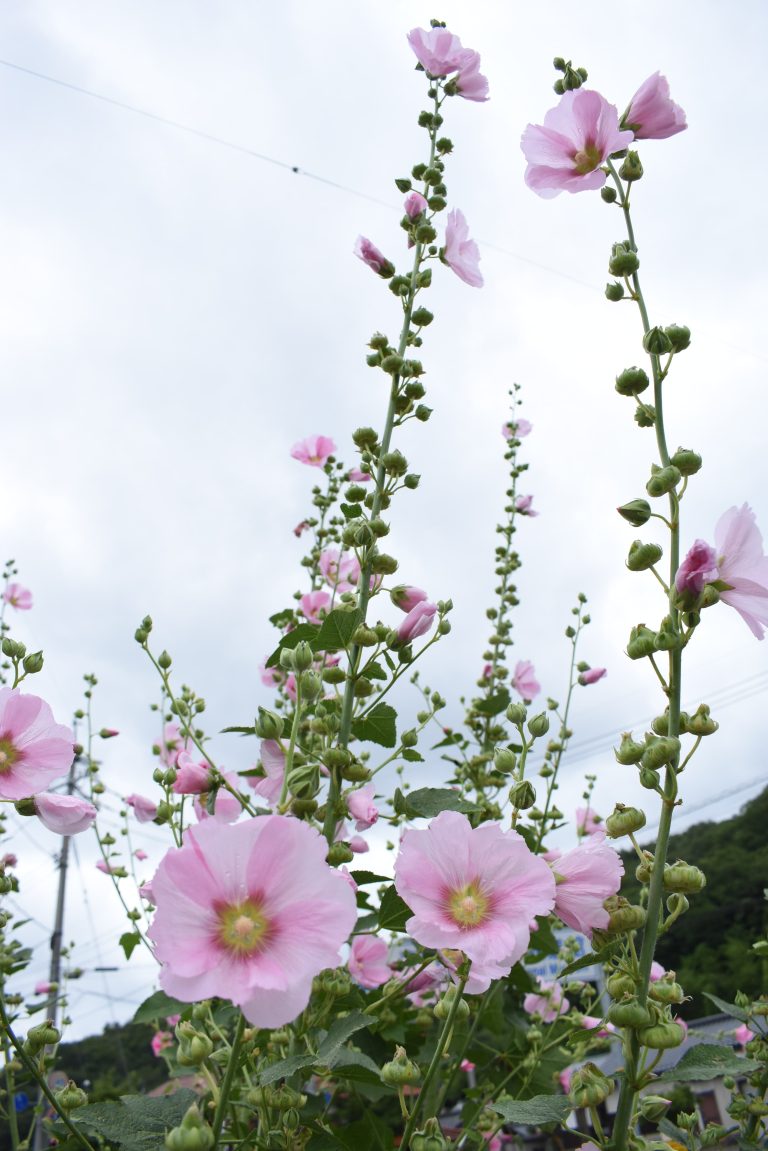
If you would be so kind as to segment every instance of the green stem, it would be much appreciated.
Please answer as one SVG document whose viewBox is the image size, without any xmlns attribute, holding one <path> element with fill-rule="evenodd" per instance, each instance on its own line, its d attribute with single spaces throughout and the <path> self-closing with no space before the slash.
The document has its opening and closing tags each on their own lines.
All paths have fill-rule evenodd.
<svg viewBox="0 0 768 1151">
<path fill-rule="evenodd" d="M 297 695 L 288 748 L 286 753 L 282 783 L 278 806 L 278 811 L 284 813 L 288 793 L 289 777 L 292 768 L 302 708 L 301 687 L 301 672 L 296 677 L 296 691 Z"/>
<path fill-rule="evenodd" d="M 225 1076 L 220 1091 L 212 1127 L 214 1139 L 214 1148 L 218 1145 L 219 1136 L 221 1132 L 237 1067 L 238 1059 L 245 1028 L 245 1016 L 241 1013 L 239 1017 L 228 1061 Z"/>
</svg>

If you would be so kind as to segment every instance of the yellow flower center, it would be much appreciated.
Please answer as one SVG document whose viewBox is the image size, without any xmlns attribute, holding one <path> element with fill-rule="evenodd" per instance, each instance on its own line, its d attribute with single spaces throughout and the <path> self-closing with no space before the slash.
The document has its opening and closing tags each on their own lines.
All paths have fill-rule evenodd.
<svg viewBox="0 0 768 1151">
<path fill-rule="evenodd" d="M 18 758 L 18 752 L 11 741 L 6 738 L 0 738 L 0 775 L 5 775 L 9 773 Z"/>
<path fill-rule="evenodd" d="M 481 889 L 479 884 L 476 880 L 451 892 L 448 899 L 448 905 L 450 913 L 457 924 L 462 928 L 468 928 L 477 926 L 485 920 L 490 906 L 490 899 Z"/>
<path fill-rule="evenodd" d="M 252 900 L 247 900 L 241 903 L 227 906 L 219 911 L 219 939 L 227 949 L 239 955 L 246 955 L 261 950 L 266 943 L 269 933 L 269 923 L 258 904 Z"/>
<path fill-rule="evenodd" d="M 573 156 L 573 160 L 576 168 L 576 172 L 580 175 L 584 175 L 595 170 L 601 162 L 601 155 L 599 150 L 594 143 L 586 143 L 583 149 L 576 152 Z"/>
</svg>

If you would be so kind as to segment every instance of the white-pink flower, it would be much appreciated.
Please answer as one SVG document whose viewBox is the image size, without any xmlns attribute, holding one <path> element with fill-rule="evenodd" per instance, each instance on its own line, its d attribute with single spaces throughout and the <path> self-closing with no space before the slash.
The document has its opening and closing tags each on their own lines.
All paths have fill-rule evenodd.
<svg viewBox="0 0 768 1151">
<path fill-rule="evenodd" d="M 460 209 L 453 209 L 448 213 L 445 237 L 445 245 L 441 253 L 444 262 L 468 285 L 480 288 L 484 282 L 479 267 L 480 254 L 476 241 L 469 239 L 468 223 Z"/>
<path fill-rule="evenodd" d="M 586 836 L 591 836 L 596 834 L 604 835 L 604 829 L 602 825 L 602 817 L 593 809 L 589 805 L 585 808 L 576 808 L 575 815 L 576 829 L 579 837 Z"/>
<path fill-rule="evenodd" d="M 764 630 L 768 625 L 768 557 L 764 554 L 762 536 L 756 525 L 755 515 L 747 503 L 740 508 L 732 507 L 721 516 L 715 528 L 715 545 L 718 558 L 718 579 L 729 586 L 720 595 L 720 599 L 738 612 L 758 639 L 764 639 Z"/>
<path fill-rule="evenodd" d="M 133 808 L 134 814 L 138 822 L 149 822 L 155 819 L 157 815 L 158 807 L 154 801 L 146 797 L 137 794 L 133 794 L 125 797 L 124 802 Z"/>
<path fill-rule="evenodd" d="M 290 451 L 291 457 L 307 465 L 323 468 L 329 458 L 336 450 L 336 445 L 331 438 L 321 435 L 313 435 L 293 445 Z"/>
<path fill-rule="evenodd" d="M 376 823 L 379 817 L 379 811 L 374 802 L 375 787 L 372 783 L 351 792 L 347 796 L 347 805 L 350 817 L 356 820 L 355 828 L 358 832 L 367 830 Z"/>
<path fill-rule="evenodd" d="M 210 766 L 207 761 L 195 762 L 187 751 L 180 751 L 176 757 L 176 778 L 172 785 L 172 791 L 177 794 L 199 794 L 210 789 Z"/>
<path fill-rule="evenodd" d="M 734 1029 L 734 1037 L 739 1046 L 743 1047 L 755 1037 L 755 1034 L 746 1024 L 742 1024 Z"/>
<path fill-rule="evenodd" d="M 222 777 L 229 787 L 222 786 L 218 788 L 213 803 L 213 811 L 208 810 L 208 796 L 201 793 L 194 798 L 194 809 L 198 820 L 203 821 L 211 818 L 221 823 L 228 824 L 235 822 L 243 812 L 243 806 L 238 798 L 229 788 L 237 790 L 239 786 L 239 781 L 237 775 L 231 772 L 223 772 Z"/>
<path fill-rule="evenodd" d="M 578 675 L 578 683 L 583 686 L 591 685 L 599 681 L 607 675 L 607 669 L 599 667 L 589 668 Z"/>
<path fill-rule="evenodd" d="M 668 80 L 657 71 L 645 81 L 633 96 L 621 122 L 622 127 L 632 130 L 636 139 L 665 139 L 686 129 L 687 125 L 685 113 L 681 107 L 671 100 Z"/>
<path fill-rule="evenodd" d="M 184 748 L 184 743 L 179 725 L 172 723 L 164 724 L 162 743 L 153 745 L 153 751 L 158 754 L 161 762 L 170 767 L 174 766 L 178 752 Z"/>
<path fill-rule="evenodd" d="M 533 495 L 527 494 L 516 497 L 515 502 L 515 508 L 520 514 L 535 518 L 539 513 L 532 507 Z"/>
<path fill-rule="evenodd" d="M 339 949 L 356 923 L 356 898 L 345 879 L 326 864 L 327 844 L 320 834 L 301 820 L 278 816 L 262 816 L 228 827 L 211 820 L 187 830 L 183 847 L 168 851 L 151 883 L 157 909 L 149 933 L 162 966 L 159 983 L 168 994 L 186 1003 L 218 995 L 239 1005 L 248 1020 L 257 1027 L 279 1027 L 292 1021 L 308 1004 L 314 975 L 339 963 Z"/>
<path fill-rule="evenodd" d="M 340 594 L 355 589 L 360 577 L 360 564 L 354 552 L 347 551 L 342 554 L 338 548 L 327 548 L 320 554 L 318 565 L 320 572 L 327 584 Z"/>
<path fill-rule="evenodd" d="M 37 982 L 34 987 L 34 995 L 47 995 L 56 989 L 56 985 L 48 982 Z"/>
<path fill-rule="evenodd" d="M 429 75 L 435 77 L 446 76 L 460 68 L 470 50 L 464 49 L 459 38 L 444 28 L 438 27 L 427 30 L 420 28 L 414 28 L 407 35 L 407 39 L 419 62 Z"/>
<path fill-rule="evenodd" d="M 480 72 L 480 54 L 473 51 L 468 51 L 455 79 L 456 87 L 459 95 L 466 99 L 476 102 L 483 102 L 488 99 L 489 89 L 489 84 L 486 76 Z"/>
<path fill-rule="evenodd" d="M 555 981 L 539 980 L 539 993 L 529 993 L 524 997 L 523 1008 L 528 1014 L 537 1015 L 546 1023 L 552 1022 L 562 1015 L 566 1014 L 570 1007 L 570 1003 L 564 995 L 562 987 Z"/>
<path fill-rule="evenodd" d="M 326 614 L 331 605 L 331 597 L 329 593 L 323 590 L 317 590 L 304 594 L 299 601 L 299 609 L 305 617 L 310 623 L 319 624 L 322 618 L 320 613 Z"/>
<path fill-rule="evenodd" d="M 428 204 L 426 199 L 422 194 L 417 191 L 413 190 L 406 195 L 404 202 L 404 210 L 409 219 L 414 220 L 428 211 Z"/>
<path fill-rule="evenodd" d="M 354 980 L 364 988 L 373 989 L 386 983 L 392 976 L 392 970 L 387 962 L 388 947 L 384 940 L 373 936 L 357 936 L 353 939 L 347 966 L 350 974 Z"/>
<path fill-rule="evenodd" d="M 437 609 L 436 605 L 427 601 L 420 601 L 408 612 L 397 630 L 397 635 L 399 643 L 408 643 L 429 631 L 432 626 Z"/>
<path fill-rule="evenodd" d="M 465 815 L 445 810 L 433 819 L 426 830 L 406 830 L 395 866 L 395 887 L 414 914 L 405 925 L 408 932 L 422 945 L 441 949 L 458 948 L 480 969 L 489 973 L 488 980 L 507 974 L 529 947 L 531 918 L 549 913 L 554 905 L 555 881 L 548 864 L 531 853 L 522 837 L 513 830 L 504 831 L 495 823 L 485 823 L 474 829 Z"/>
<path fill-rule="evenodd" d="M 2 595 L 2 599 L 17 610 L 30 610 L 33 605 L 33 597 L 31 591 L 16 582 L 9 582 L 5 587 Z"/>
<path fill-rule="evenodd" d="M 368 238 L 361 235 L 358 236 L 353 249 L 354 254 L 371 269 L 384 278 L 390 278 L 394 272 L 394 266 Z"/>
<path fill-rule="evenodd" d="M 594 929 L 604 929 L 608 926 L 609 916 L 603 905 L 605 900 L 618 892 L 624 870 L 620 856 L 606 841 L 604 835 L 595 835 L 586 839 L 577 847 L 559 857 L 552 866 L 557 880 L 555 900 L 555 912 L 566 925 L 590 938 Z"/>
<path fill-rule="evenodd" d="M 540 685 L 536 679 L 534 665 L 529 661 L 517 661 L 510 685 L 524 700 L 531 701 L 540 693 L 541 689 Z"/>
<path fill-rule="evenodd" d="M 0 798 L 14 800 L 26 798 L 46 789 L 52 781 L 68 771 L 73 759 L 74 737 L 69 727 L 55 723 L 51 709 L 45 701 L 33 695 L 24 695 L 19 690 L 2 687 L 0 691 Z"/>
<path fill-rule="evenodd" d="M 254 791 L 272 805 L 277 804 L 282 791 L 285 767 L 285 754 L 277 740 L 263 740 L 260 746 L 260 760 L 266 774 L 264 778 L 249 777 L 249 781 Z"/>
<path fill-rule="evenodd" d="M 390 593 L 390 598 L 393 604 L 405 613 L 409 613 L 418 604 L 428 599 L 427 592 L 420 588 L 410 585 L 403 585 L 401 584 L 392 589 Z"/>
<path fill-rule="evenodd" d="M 531 431 L 533 426 L 528 420 L 521 418 L 508 420 L 502 427 L 502 434 L 505 439 L 515 438 L 519 440 L 525 438 Z"/>
<path fill-rule="evenodd" d="M 34 797 L 35 811 L 42 824 L 57 835 L 66 836 L 77 834 L 90 828 L 96 819 L 97 811 L 94 805 L 88 801 L 77 796 L 59 795 L 44 791 Z"/>
</svg>

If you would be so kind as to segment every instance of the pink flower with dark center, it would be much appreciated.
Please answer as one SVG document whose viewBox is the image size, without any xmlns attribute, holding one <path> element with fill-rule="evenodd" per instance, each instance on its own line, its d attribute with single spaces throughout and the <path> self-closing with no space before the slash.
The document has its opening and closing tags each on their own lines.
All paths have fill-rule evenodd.
<svg viewBox="0 0 768 1151">
<path fill-rule="evenodd" d="M 621 126 L 633 131 L 636 139 L 665 139 L 686 129 L 687 125 L 685 114 L 682 108 L 671 100 L 668 80 L 657 71 L 645 81 L 633 96 L 626 111 L 622 117 Z"/>
<path fill-rule="evenodd" d="M 533 426 L 529 421 L 522 418 L 506 422 L 502 427 L 502 435 L 507 439 L 515 438 L 520 440 L 526 437 L 531 431 Z"/>
<path fill-rule="evenodd" d="M 194 799 L 194 809 L 198 820 L 203 821 L 211 818 L 221 823 L 229 824 L 235 822 L 243 812 L 243 806 L 239 799 L 227 788 L 221 785 L 216 792 L 212 813 L 208 810 L 207 795 L 201 793 Z M 239 780 L 236 774 L 224 772 L 222 776 L 228 785 L 237 791 L 239 784 Z"/>
<path fill-rule="evenodd" d="M 599 681 L 607 675 L 607 669 L 597 667 L 595 668 L 589 668 L 585 671 L 580 673 L 578 677 L 578 683 L 583 686 L 591 685 Z"/>
<path fill-rule="evenodd" d="M 532 506 L 533 496 L 529 494 L 516 497 L 515 504 L 515 508 L 520 514 L 535 518 L 539 513 Z"/>
<path fill-rule="evenodd" d="M 156 803 L 151 799 L 135 794 L 125 797 L 124 802 L 132 807 L 137 821 L 141 823 L 150 822 L 156 818 L 158 808 Z"/>
<path fill-rule="evenodd" d="M 23 695 L 19 690 L 2 687 L 0 691 L 0 798 L 15 800 L 25 798 L 46 789 L 52 781 L 68 771 L 73 759 L 74 737 L 69 727 L 55 723 L 51 709 L 45 701 L 33 695 Z"/>
<path fill-rule="evenodd" d="M 291 457 L 309 466 L 323 468 L 331 455 L 336 451 L 336 445 L 331 438 L 321 435 L 313 435 L 293 445 L 290 451 Z"/>
<path fill-rule="evenodd" d="M 409 219 L 414 220 L 428 211 L 428 204 L 426 198 L 420 193 L 414 190 L 407 194 L 404 201 L 404 210 Z"/>
<path fill-rule="evenodd" d="M 633 142 L 634 132 L 619 129 L 617 109 L 595 91 L 580 88 L 565 92 L 557 106 L 546 113 L 543 126 L 529 124 L 522 136 L 521 146 L 528 164 L 525 175 L 526 184 L 543 198 L 552 198 L 563 190 L 574 192 L 601 188 L 605 182 L 606 174 L 601 167 L 612 153 L 622 150 Z"/>
<path fill-rule="evenodd" d="M 531 701 L 540 693 L 541 687 L 535 677 L 535 668 L 531 661 L 517 661 L 511 682 L 511 686 L 524 700 Z"/>
<path fill-rule="evenodd" d="M 56 834 L 64 836 L 74 835 L 86 830 L 92 826 L 97 815 L 97 810 L 93 804 L 77 796 L 42 793 L 34 797 L 35 811 L 42 824 Z"/>
<path fill-rule="evenodd" d="M 564 995 L 562 987 L 556 981 L 539 980 L 540 993 L 529 993 L 524 997 L 523 1008 L 528 1014 L 540 1016 L 543 1022 L 550 1023 L 568 1012 L 570 1005 L 568 1000 Z"/>
<path fill-rule="evenodd" d="M 489 97 L 489 84 L 486 76 L 480 73 L 480 56 L 478 52 L 468 51 L 455 79 L 458 94 L 464 98 L 474 102 L 485 102 Z"/>
<path fill-rule="evenodd" d="M 445 245 L 441 253 L 442 259 L 455 273 L 461 279 L 470 286 L 481 287 L 484 281 L 479 268 L 480 253 L 476 241 L 469 239 L 468 225 L 462 212 L 458 209 L 453 209 L 448 213 L 445 237 Z"/>
<path fill-rule="evenodd" d="M 436 605 L 426 601 L 419 601 L 407 614 L 397 630 L 397 636 L 400 643 L 408 643 L 429 631 L 432 626 L 437 609 Z"/>
<path fill-rule="evenodd" d="M 407 39 L 419 62 L 427 73 L 433 77 L 442 77 L 460 69 L 467 61 L 467 55 L 477 55 L 470 50 L 464 49 L 459 38 L 444 28 L 433 28 L 429 30 L 414 28 L 407 35 Z"/>
<path fill-rule="evenodd" d="M 321 620 L 320 612 L 327 613 L 331 603 L 331 596 L 325 591 L 321 590 L 317 590 L 304 594 L 299 601 L 299 609 L 305 617 L 310 623 L 319 624 Z"/>
<path fill-rule="evenodd" d="M 394 266 L 368 238 L 362 235 L 358 236 L 353 249 L 354 254 L 363 262 L 383 278 L 388 278 L 392 276 L 395 270 Z"/>
<path fill-rule="evenodd" d="M 768 625 L 768 560 L 763 551 L 762 535 L 756 525 L 754 513 L 746 502 L 741 508 L 732 507 L 722 515 L 715 528 L 715 546 L 718 557 L 719 580 L 728 585 L 728 589 L 720 592 L 720 599 L 738 612 L 757 639 L 764 639 L 764 630 Z"/>
<path fill-rule="evenodd" d="M 338 548 L 327 548 L 320 554 L 318 565 L 320 572 L 328 585 L 340 594 L 354 590 L 357 586 L 360 575 L 360 564 L 355 554 L 349 551 L 341 553 Z"/>
<path fill-rule="evenodd" d="M 210 765 L 205 761 L 194 762 L 188 752 L 182 751 L 178 753 L 176 764 L 176 778 L 172 786 L 172 791 L 176 794 L 197 794 L 207 791 L 210 786 Z"/>
<path fill-rule="evenodd" d="M 157 1058 L 166 1049 L 173 1046 L 173 1037 L 169 1031 L 158 1031 L 152 1036 L 151 1043 L 151 1048 L 153 1053 Z"/>
<path fill-rule="evenodd" d="M 266 773 L 265 778 L 249 777 L 250 784 L 254 791 L 272 805 L 277 804 L 282 791 L 285 767 L 285 754 L 277 740 L 263 740 L 260 747 L 260 755 L 261 763 Z"/>
<path fill-rule="evenodd" d="M 398 892 L 414 913 L 405 928 L 424 947 L 458 948 L 475 964 L 492 972 L 491 978 L 508 973 L 525 952 L 530 942 L 529 920 L 550 913 L 555 899 L 555 880 L 547 864 L 531 853 L 522 837 L 513 830 L 503 831 L 497 824 L 485 823 L 474 829 L 465 815 L 444 810 L 424 830 L 406 830 L 395 866 L 395 885 Z"/>
<path fill-rule="evenodd" d="M 357 936 L 353 939 L 347 966 L 350 974 L 354 980 L 364 988 L 374 989 L 383 985 L 392 977 L 392 970 L 387 962 L 388 947 L 385 940 L 370 936 Z"/>
<path fill-rule="evenodd" d="M 590 938 L 593 930 L 607 928 L 609 916 L 603 905 L 605 900 L 618 892 L 624 869 L 620 856 L 606 841 L 603 835 L 596 835 L 585 840 L 577 847 L 563 854 L 552 866 L 557 882 L 555 898 L 555 912 L 566 925 Z"/>
<path fill-rule="evenodd" d="M 347 805 L 350 817 L 356 820 L 356 828 L 358 832 L 367 830 L 376 823 L 379 817 L 379 811 L 374 803 L 375 787 L 372 783 L 347 794 Z"/>
<path fill-rule="evenodd" d="M 411 612 L 416 605 L 428 599 L 426 591 L 417 587 L 408 585 L 397 585 L 390 593 L 390 598 L 393 604 L 401 610 L 407 613 Z"/>
<path fill-rule="evenodd" d="M 705 541 L 699 539 L 695 542 L 686 555 L 675 576 L 675 588 L 680 593 L 688 593 L 695 597 L 699 597 L 706 583 L 717 581 L 718 575 L 717 555 L 714 548 L 710 547 Z"/>
<path fill-rule="evenodd" d="M 2 594 L 3 600 L 17 610 L 30 610 L 33 605 L 33 599 L 32 592 L 15 582 L 10 582 L 6 586 Z"/>
<path fill-rule="evenodd" d="M 339 949 L 356 923 L 356 899 L 346 880 L 326 863 L 327 842 L 304 821 L 280 816 L 261 816 L 228 827 L 211 820 L 187 830 L 183 847 L 168 851 L 151 883 L 157 909 L 149 933 L 161 965 L 160 984 L 168 994 L 187 1003 L 218 995 L 239 1005 L 249 1022 L 258 1027 L 278 1027 L 293 1021 L 309 1002 L 313 977 L 325 968 L 339 965 Z"/>
</svg>

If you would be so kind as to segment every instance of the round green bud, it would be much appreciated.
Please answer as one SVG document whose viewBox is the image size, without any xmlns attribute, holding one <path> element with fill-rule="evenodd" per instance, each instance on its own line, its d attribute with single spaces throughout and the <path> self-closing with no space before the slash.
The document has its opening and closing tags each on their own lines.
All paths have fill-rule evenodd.
<svg viewBox="0 0 768 1151">
<path fill-rule="evenodd" d="M 518 810 L 526 810 L 532 807 L 536 801 L 536 793 L 532 784 L 528 780 L 523 780 L 516 783 L 510 788 L 509 795 L 509 799 L 514 808 Z"/>
<path fill-rule="evenodd" d="M 496 749 L 494 756 L 494 766 L 496 770 L 504 774 L 508 774 L 515 770 L 517 762 L 517 758 L 514 752 L 510 748 L 501 747 Z"/>
<path fill-rule="evenodd" d="M 646 485 L 646 491 L 652 498 L 657 498 L 674 490 L 681 480 L 681 474 L 678 468 L 671 464 L 662 468 L 655 467 L 652 475 Z"/>
<path fill-rule="evenodd" d="M 624 285 L 617 281 L 613 281 L 606 284 L 604 293 L 606 298 L 612 302 L 617 302 L 622 300 L 625 294 Z"/>
<path fill-rule="evenodd" d="M 75 1082 L 70 1079 L 67 1085 L 54 1093 L 54 1097 L 59 1108 L 66 1113 L 81 1107 L 88 1103 L 88 1095 L 84 1090 L 77 1086 Z"/>
<path fill-rule="evenodd" d="M 658 1095 L 647 1094 L 640 1097 L 638 1110 L 641 1117 L 651 1123 L 658 1123 L 665 1115 L 670 1105 L 670 1100 Z"/>
<path fill-rule="evenodd" d="M 647 743 L 640 762 L 644 768 L 658 769 L 672 762 L 679 756 L 681 748 L 680 740 L 674 737 L 650 737 Z"/>
<path fill-rule="evenodd" d="M 408 1059 L 405 1049 L 397 1046 L 393 1060 L 384 1064 L 380 1072 L 382 1081 L 389 1086 L 397 1087 L 418 1082 L 420 1075 L 420 1071 L 417 1065 Z"/>
<path fill-rule="evenodd" d="M 606 184 L 601 190 L 600 194 L 603 201 L 610 204 L 615 202 L 617 198 L 617 192 L 615 188 Z"/>
<path fill-rule="evenodd" d="M 684 990 L 681 985 L 668 975 L 650 984 L 648 993 L 650 998 L 663 1004 L 679 1004 L 683 1002 L 685 998 Z"/>
<path fill-rule="evenodd" d="M 300 673 L 311 668 L 314 661 L 314 654 L 310 645 L 305 641 L 300 641 L 293 650 L 293 666 L 296 671 Z"/>
<path fill-rule="evenodd" d="M 371 570 L 373 574 L 391 575 L 397 571 L 399 565 L 397 560 L 389 554 L 383 553 L 378 553 L 373 556 L 371 563 Z"/>
<path fill-rule="evenodd" d="M 631 765 L 639 762 L 645 749 L 645 745 L 638 743 L 632 739 L 631 733 L 623 733 L 621 742 L 619 748 L 614 748 L 614 754 L 617 762 L 623 765 Z"/>
<path fill-rule="evenodd" d="M 631 629 L 630 638 L 627 647 L 627 654 L 629 658 L 634 660 L 646 657 L 655 653 L 656 649 L 655 644 L 655 632 L 641 624 Z"/>
<path fill-rule="evenodd" d="M 38 651 L 25 656 L 23 660 L 23 665 L 24 671 L 28 674 L 34 674 L 38 673 L 42 670 L 44 662 L 43 651 Z"/>
<path fill-rule="evenodd" d="M 648 1008 L 640 1004 L 636 998 L 630 997 L 613 1003 L 608 1010 L 607 1017 L 610 1022 L 617 1026 L 635 1029 L 648 1026 L 652 1020 Z"/>
<path fill-rule="evenodd" d="M 678 860 L 676 863 L 665 867 L 663 881 L 664 888 L 668 891 L 687 894 L 700 892 L 706 885 L 706 876 L 699 868 Z"/>
<path fill-rule="evenodd" d="M 638 403 L 638 406 L 634 414 L 634 418 L 639 427 L 645 428 L 654 426 L 656 421 L 656 412 L 653 405 Z"/>
<path fill-rule="evenodd" d="M 688 449 L 679 448 L 671 458 L 671 463 L 678 468 L 682 475 L 689 476 L 697 473 L 702 468 L 702 457 L 697 453 Z"/>
<path fill-rule="evenodd" d="M 628 182 L 639 180 L 643 175 L 643 166 L 636 151 L 629 149 L 625 158 L 619 169 L 619 177 Z"/>
<path fill-rule="evenodd" d="M 541 713 L 531 718 L 528 722 L 528 730 L 532 737 L 538 738 L 544 735 L 548 732 L 550 725 L 550 720 L 546 713 Z"/>
<path fill-rule="evenodd" d="M 634 540 L 630 547 L 626 564 L 630 571 L 643 571 L 652 567 L 662 558 L 663 550 L 659 545 L 652 543 L 645 543 L 640 540 Z"/>
<path fill-rule="evenodd" d="M 718 730 L 719 724 L 711 718 L 710 709 L 707 705 L 701 704 L 694 714 L 688 718 L 687 731 L 696 736 L 705 736 L 713 734 Z"/>
<path fill-rule="evenodd" d="M 607 931 L 614 933 L 624 933 L 643 927 L 647 918 L 647 912 L 642 906 L 629 904 L 623 897 L 614 897 L 615 903 L 613 910 L 609 909 L 609 920 Z"/>
<path fill-rule="evenodd" d="M 255 734 L 261 739 L 266 739 L 273 740 L 278 739 L 282 736 L 283 728 L 283 718 L 276 713 L 265 709 L 260 706 L 258 708 L 258 714 L 254 724 Z"/>
<path fill-rule="evenodd" d="M 672 343 L 670 338 L 662 327 L 657 326 L 650 329 L 643 337 L 643 346 L 645 351 L 650 354 L 658 356 L 668 354 L 672 349 Z"/>
<path fill-rule="evenodd" d="M 638 270 L 640 263 L 637 253 L 633 251 L 627 240 L 613 244 L 611 256 L 608 265 L 609 274 L 619 277 L 629 276 Z"/>
<path fill-rule="evenodd" d="M 638 1038 L 643 1046 L 657 1050 L 679 1047 L 685 1037 L 685 1033 L 681 1025 L 672 1021 L 657 1023 L 642 1029 L 638 1033 Z"/>
<path fill-rule="evenodd" d="M 607 835 L 611 838 L 616 838 L 633 833 L 643 828 L 646 823 L 646 816 L 641 810 L 634 807 L 627 807 L 617 802 L 614 812 L 605 820 L 605 828 Z"/>
<path fill-rule="evenodd" d="M 446 991 L 437 1002 L 434 1008 L 434 1013 L 435 1017 L 443 1021 L 447 1019 L 456 1000 L 458 992 L 458 988 L 452 984 Z M 462 998 L 458 1005 L 455 1016 L 456 1019 L 466 1019 L 469 1015 L 470 1009 L 466 999 Z"/>
<path fill-rule="evenodd" d="M 632 996 L 635 991 L 635 981 L 628 974 L 621 972 L 615 972 L 606 980 L 606 988 L 612 999 L 619 1000 L 627 996 Z"/>
<path fill-rule="evenodd" d="M 575 1108 L 587 1108 L 598 1106 L 608 1098 L 613 1089 L 613 1082 L 604 1075 L 594 1063 L 588 1062 L 574 1071 L 572 1076 L 569 1097 Z"/>
<path fill-rule="evenodd" d="M 325 682 L 336 685 L 343 683 L 346 679 L 346 673 L 340 666 L 332 666 L 323 668 L 322 677 Z"/>
<path fill-rule="evenodd" d="M 618 513 L 633 526 L 637 527 L 642 526 L 651 518 L 651 508 L 647 501 L 642 499 L 637 499 L 617 508 Z"/>
<path fill-rule="evenodd" d="M 506 709 L 505 714 L 510 723 L 518 727 L 525 723 L 527 716 L 527 711 L 524 705 L 519 703 L 511 703 Z"/>
<path fill-rule="evenodd" d="M 325 859 L 329 865 L 335 867 L 352 861 L 354 857 L 354 853 L 346 843 L 342 842 L 334 842 L 330 847 Z"/>
<path fill-rule="evenodd" d="M 678 353 L 686 349 L 690 346 L 691 336 L 690 329 L 683 325 L 672 324 L 665 327 L 664 331 L 671 344 L 671 349 L 674 353 Z"/>
<path fill-rule="evenodd" d="M 649 767 L 642 767 L 639 774 L 639 780 L 642 787 L 649 790 L 658 790 L 660 781 L 659 772 Z"/>
<path fill-rule="evenodd" d="M 341 778 L 348 782 L 367 782 L 371 777 L 371 771 L 365 764 L 358 760 L 353 760 L 341 769 Z"/>
</svg>

